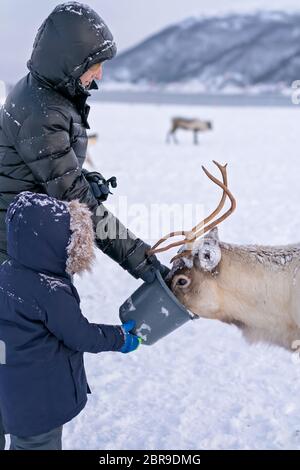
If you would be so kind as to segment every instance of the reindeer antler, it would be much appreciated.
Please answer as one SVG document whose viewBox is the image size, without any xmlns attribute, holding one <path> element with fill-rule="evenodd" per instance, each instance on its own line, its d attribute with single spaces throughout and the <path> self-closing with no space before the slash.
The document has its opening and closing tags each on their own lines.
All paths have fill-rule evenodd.
<svg viewBox="0 0 300 470">
<path fill-rule="evenodd" d="M 209 216 L 204 219 L 189 231 L 182 231 L 172 232 L 162 238 L 149 250 L 149 254 L 152 254 L 166 251 L 174 247 L 187 244 L 192 244 L 198 238 L 225 220 L 236 208 L 236 203 L 235 199 L 227 186 L 227 163 L 223 166 L 214 160 L 213 162 L 219 169 L 222 175 L 223 183 L 216 178 L 202 165 L 202 168 L 206 175 L 216 184 L 223 189 L 222 197 L 217 207 Z M 231 201 L 231 206 L 228 211 L 216 220 L 208 225 L 206 225 L 220 213 L 224 206 L 227 195 Z M 181 235 L 185 237 L 184 239 L 170 244 L 162 248 L 158 248 L 163 242 L 170 238 Z M 172 262 L 177 258 L 185 256 L 190 251 L 188 249 L 178 254 L 170 261 Z"/>
</svg>

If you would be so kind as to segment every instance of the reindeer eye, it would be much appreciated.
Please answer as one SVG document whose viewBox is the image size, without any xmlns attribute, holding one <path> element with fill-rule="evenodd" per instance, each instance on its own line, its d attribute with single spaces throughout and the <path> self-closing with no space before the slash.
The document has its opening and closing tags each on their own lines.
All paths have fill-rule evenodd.
<svg viewBox="0 0 300 470">
<path fill-rule="evenodd" d="M 191 280 L 187 277 L 183 275 L 182 275 L 178 276 L 178 277 L 176 281 L 176 286 L 181 287 L 187 287 L 191 282 Z"/>
</svg>

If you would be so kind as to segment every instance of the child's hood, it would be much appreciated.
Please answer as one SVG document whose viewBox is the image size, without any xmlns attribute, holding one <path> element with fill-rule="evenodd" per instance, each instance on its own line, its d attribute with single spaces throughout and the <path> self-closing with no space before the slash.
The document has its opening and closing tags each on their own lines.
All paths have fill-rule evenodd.
<svg viewBox="0 0 300 470">
<path fill-rule="evenodd" d="M 94 258 L 94 232 L 91 214 L 87 206 L 76 200 L 70 202 L 60 201 L 45 194 L 22 192 L 13 200 L 8 209 L 6 218 L 7 232 L 8 255 L 27 267 L 38 271 L 61 275 L 78 273 L 90 269 Z"/>
</svg>

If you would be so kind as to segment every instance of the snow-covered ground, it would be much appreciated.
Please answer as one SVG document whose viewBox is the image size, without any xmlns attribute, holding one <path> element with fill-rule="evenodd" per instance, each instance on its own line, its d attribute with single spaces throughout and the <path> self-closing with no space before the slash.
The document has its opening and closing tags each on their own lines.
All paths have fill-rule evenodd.
<svg viewBox="0 0 300 470">
<path fill-rule="evenodd" d="M 64 428 L 64 448 L 72 449 L 300 449 L 300 360 L 287 352 L 275 347 L 247 345 L 236 328 L 212 321 L 198 320 L 187 324 L 151 347 L 143 346 L 132 354 L 107 353 L 85 356 L 88 379 L 93 392 L 84 411 Z M 207 214 L 217 203 L 220 193 L 201 171 L 202 163 L 215 172 L 211 159 L 230 163 L 228 168 L 230 187 L 238 202 L 237 212 L 220 227 L 220 235 L 223 241 L 241 243 L 283 244 L 300 241 L 300 187 L 299 183 L 300 165 L 299 133 L 300 108 L 216 108 L 144 105 L 92 104 L 90 119 L 92 131 L 99 132 L 100 142 L 90 150 L 98 169 L 106 176 L 117 175 L 120 184 L 111 201 L 116 204 L 120 196 L 128 195 L 128 204 L 145 203 L 204 203 Z M 76 279 L 76 285 L 81 295 L 83 311 L 90 321 L 117 324 L 119 306 L 140 284 L 100 252 L 93 273 Z M 199 147 L 192 145 L 192 134 L 178 134 L 181 145 L 166 145 L 164 139 L 173 115 L 195 116 L 213 120 L 214 132 L 201 135 Z M 165 255 L 160 258 L 167 262 L 171 255 Z"/>
</svg>

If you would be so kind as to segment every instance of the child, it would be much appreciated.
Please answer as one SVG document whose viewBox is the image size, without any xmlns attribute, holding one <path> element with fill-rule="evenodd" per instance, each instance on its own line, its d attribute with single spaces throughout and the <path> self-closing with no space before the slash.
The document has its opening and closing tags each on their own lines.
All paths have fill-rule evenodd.
<svg viewBox="0 0 300 470">
<path fill-rule="evenodd" d="M 119 326 L 91 324 L 81 313 L 79 296 L 72 282 L 72 275 L 90 269 L 94 256 L 94 231 L 89 209 L 77 201 L 63 202 L 43 194 L 24 192 L 17 196 L 9 207 L 6 218 L 9 259 L 0 266 L 0 339 L 5 345 L 5 359 L 0 366 L 0 413 L 5 431 L 11 435 L 11 450 L 58 450 L 62 448 L 62 426 L 79 414 L 86 405 L 88 389 L 83 360 L 83 352 L 97 353 L 107 351 L 131 352 L 139 346 L 139 338 L 129 333 L 135 322 Z"/>
</svg>

